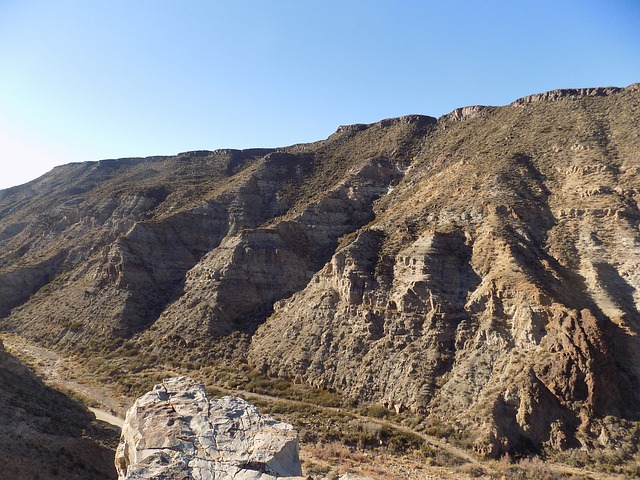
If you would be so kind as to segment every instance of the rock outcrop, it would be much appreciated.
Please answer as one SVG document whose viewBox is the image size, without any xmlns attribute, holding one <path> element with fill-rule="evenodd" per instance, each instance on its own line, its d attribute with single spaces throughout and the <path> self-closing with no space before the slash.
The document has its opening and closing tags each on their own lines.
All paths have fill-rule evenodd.
<svg viewBox="0 0 640 480">
<path fill-rule="evenodd" d="M 115 460 L 119 478 L 123 480 L 145 479 L 244 480 L 267 480 L 284 477 L 301 476 L 297 434 L 290 425 L 278 422 L 265 415 L 260 415 L 255 406 L 237 397 L 225 397 L 209 400 L 202 385 L 183 376 L 165 380 L 135 402 L 127 414 Z"/>
</svg>

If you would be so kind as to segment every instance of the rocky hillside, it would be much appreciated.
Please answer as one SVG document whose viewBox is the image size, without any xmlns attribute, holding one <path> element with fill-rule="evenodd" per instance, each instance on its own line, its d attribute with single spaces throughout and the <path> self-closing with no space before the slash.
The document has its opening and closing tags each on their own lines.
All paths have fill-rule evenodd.
<svg viewBox="0 0 640 480">
<path fill-rule="evenodd" d="M 45 480 L 57 478 L 84 480 L 113 479 L 116 473 L 113 463 L 113 452 L 92 439 L 98 436 L 98 427 L 92 425 L 93 415 L 82 405 L 47 387 L 25 366 L 6 351 L 0 341 L 0 479 L 40 479 Z"/>
<path fill-rule="evenodd" d="M 504 107 L 465 107 L 438 119 L 418 115 L 342 127 L 324 141 L 272 150 L 193 152 L 172 156 L 65 165 L 30 183 L 0 192 L 0 327 L 52 347 L 89 356 L 120 354 L 125 372 L 130 354 L 143 355 L 146 363 L 178 359 L 192 365 L 245 364 L 266 374 L 341 392 L 350 401 L 373 401 L 448 425 L 484 455 L 612 444 L 631 434 L 624 426 L 640 417 L 640 209 L 640 85 L 630 87 L 562 90 L 526 97 Z"/>
</svg>

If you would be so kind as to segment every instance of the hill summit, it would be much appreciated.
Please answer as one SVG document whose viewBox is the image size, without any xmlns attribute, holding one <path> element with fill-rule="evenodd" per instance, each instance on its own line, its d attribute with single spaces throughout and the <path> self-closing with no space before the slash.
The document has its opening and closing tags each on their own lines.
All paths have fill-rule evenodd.
<svg viewBox="0 0 640 480">
<path fill-rule="evenodd" d="M 168 362 L 194 369 L 219 368 L 247 370 L 341 393 L 346 403 L 376 402 L 398 412 L 414 412 L 425 424 L 442 425 L 484 456 L 631 444 L 640 411 L 640 84 L 627 87 L 562 90 L 529 96 L 502 107 L 464 107 L 440 118 L 416 115 L 341 127 L 326 140 L 276 149 L 197 151 L 166 157 L 109 160 L 65 165 L 26 185 L 0 191 L 0 328 L 68 353 L 102 360 L 97 375 L 141 375 L 146 368 Z"/>
</svg>

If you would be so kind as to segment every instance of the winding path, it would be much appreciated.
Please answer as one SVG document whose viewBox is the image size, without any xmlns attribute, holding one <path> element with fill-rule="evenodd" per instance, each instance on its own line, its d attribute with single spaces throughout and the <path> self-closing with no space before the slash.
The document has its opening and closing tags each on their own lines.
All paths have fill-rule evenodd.
<svg viewBox="0 0 640 480">
<path fill-rule="evenodd" d="M 121 429 L 123 424 L 123 418 L 117 414 L 123 411 L 123 404 L 130 400 L 123 397 L 116 398 L 109 388 L 96 382 L 79 382 L 70 378 L 68 372 L 76 371 L 76 366 L 64 357 L 53 351 L 27 343 L 27 341 L 19 337 L 3 335 L 3 342 L 7 350 L 33 369 L 39 378 L 51 387 L 74 393 L 83 399 L 85 404 L 90 403 L 86 407 L 93 413 L 97 420 L 106 422 Z"/>
<path fill-rule="evenodd" d="M 123 425 L 123 418 L 117 414 L 132 404 L 133 399 L 115 396 L 109 388 L 94 381 L 84 381 L 80 383 L 70 378 L 68 372 L 73 371 L 77 368 L 70 360 L 50 350 L 31 344 L 19 337 L 3 335 L 3 342 L 8 351 L 30 366 L 42 380 L 54 387 L 73 392 L 87 399 L 96 406 L 88 407 L 94 414 L 97 419 L 111 424 L 121 429 Z M 482 466 L 484 470 L 492 471 L 490 464 L 479 459 L 467 451 L 436 437 L 428 435 L 389 420 L 369 417 L 347 410 L 354 417 L 416 435 L 428 443 L 467 463 Z M 283 398 L 241 390 L 233 390 L 215 386 L 219 390 L 231 395 L 241 396 L 250 401 L 253 398 L 270 402 L 294 404 L 316 408 L 332 413 L 346 410 L 342 408 L 321 406 L 313 403 Z M 599 480 L 612 479 L 625 479 L 623 475 L 600 473 L 551 462 L 545 464 L 558 475 L 574 475 L 580 478 Z"/>
</svg>

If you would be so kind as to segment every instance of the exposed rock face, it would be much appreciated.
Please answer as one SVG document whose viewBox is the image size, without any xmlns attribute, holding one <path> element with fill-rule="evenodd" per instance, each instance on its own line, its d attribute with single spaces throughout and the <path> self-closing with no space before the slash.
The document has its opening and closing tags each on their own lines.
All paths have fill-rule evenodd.
<svg viewBox="0 0 640 480">
<path fill-rule="evenodd" d="M 495 107 L 479 106 L 469 106 L 465 107 L 458 108 L 446 115 L 441 118 L 441 121 L 464 121 L 476 118 L 486 118 Z"/>
<path fill-rule="evenodd" d="M 297 434 L 290 425 L 278 422 L 267 416 L 261 416 L 253 405 L 239 398 L 228 397 L 212 400 L 207 399 L 203 386 L 185 377 L 167 379 L 136 401 L 127 414 L 116 456 L 116 466 L 120 480 L 169 478 L 173 479 L 266 480 L 283 477 L 301 476 Z"/>
<path fill-rule="evenodd" d="M 114 478 L 113 452 L 92 441 L 87 435 L 92 428 L 91 423 L 93 415 L 82 405 L 47 387 L 24 365 L 6 351 L 0 340 L 0 479 L 41 479 L 45 480 L 57 478 L 88 480 Z"/>
<path fill-rule="evenodd" d="M 277 304 L 273 315 L 259 329 L 252 342 L 249 361 L 266 372 L 337 389 L 359 399 L 376 400 L 398 410 L 407 408 L 443 419 L 474 434 L 477 451 L 492 456 L 507 451 L 527 451 L 576 445 L 579 425 L 585 432 L 591 419 L 608 415 L 638 418 L 640 290 L 638 182 L 640 143 L 637 134 L 638 94 L 631 90 L 575 91 L 560 95 L 563 103 L 536 99 L 535 110 L 517 112 L 520 105 L 493 110 L 481 118 L 467 117 L 465 122 L 443 124 L 411 171 L 375 208 L 376 220 L 344 244 L 304 290 Z M 446 144 L 462 138 L 459 150 L 447 150 Z M 598 105 L 610 105 L 619 114 L 605 114 Z M 553 112 L 554 123 L 545 125 L 542 119 Z M 548 127 L 562 133 L 554 135 L 541 131 Z M 629 117 L 620 103 L 633 106 Z"/>
<path fill-rule="evenodd" d="M 612 87 L 597 87 L 595 88 L 561 89 L 554 90 L 539 94 L 530 95 L 517 100 L 513 103 L 518 104 L 523 104 L 540 101 L 555 101 L 566 98 L 574 98 L 584 96 L 605 96 L 614 94 L 620 92 L 622 88 Z M 636 84 L 627 87 L 630 89 L 635 88 Z"/>
<path fill-rule="evenodd" d="M 337 390 L 355 400 L 376 401 L 398 410 L 409 409 L 468 433 L 479 452 L 487 455 L 600 445 L 603 418 L 640 420 L 640 87 L 561 90 L 527 97 L 504 107 L 466 107 L 438 119 L 415 115 L 340 128 L 325 141 L 273 150 L 193 152 L 172 157 L 117 160 L 64 166 L 27 185 L 0 192 L 0 326 L 55 347 L 75 351 L 121 351 L 125 370 L 128 347 L 156 359 L 176 358 L 198 363 L 238 360 L 266 373 Z"/>
</svg>

